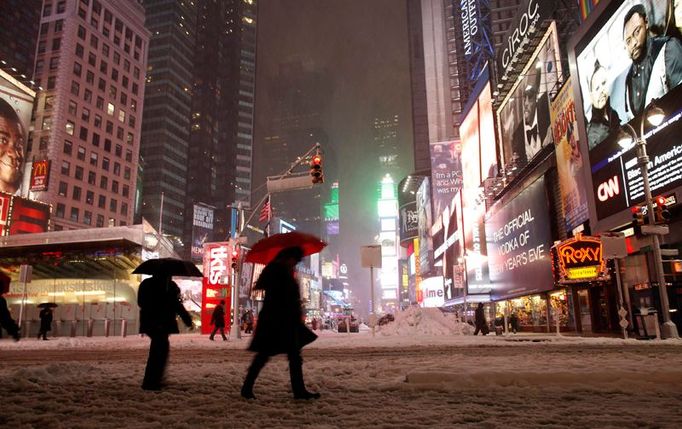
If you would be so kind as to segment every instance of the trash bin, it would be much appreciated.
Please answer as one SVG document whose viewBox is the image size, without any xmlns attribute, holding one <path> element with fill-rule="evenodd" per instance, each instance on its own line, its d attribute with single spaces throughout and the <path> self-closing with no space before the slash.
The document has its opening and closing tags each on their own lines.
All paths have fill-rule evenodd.
<svg viewBox="0 0 682 429">
<path fill-rule="evenodd" d="M 660 336 L 659 331 L 657 311 L 654 309 L 641 308 L 639 314 L 634 314 L 637 319 L 638 333 L 640 337 L 647 338 L 657 338 Z"/>
</svg>

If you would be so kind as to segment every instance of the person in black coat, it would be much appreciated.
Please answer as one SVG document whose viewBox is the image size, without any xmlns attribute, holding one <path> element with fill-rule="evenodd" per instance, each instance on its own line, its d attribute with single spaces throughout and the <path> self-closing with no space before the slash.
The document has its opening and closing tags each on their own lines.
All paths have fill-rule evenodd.
<svg viewBox="0 0 682 429">
<path fill-rule="evenodd" d="M 317 336 L 304 325 L 299 286 L 294 276 L 294 268 L 304 255 L 299 247 L 292 247 L 283 250 L 265 267 L 254 288 L 265 290 L 265 296 L 263 305 L 249 350 L 257 352 L 248 371 L 241 392 L 243 398 L 254 399 L 253 387 L 259 373 L 271 356 L 286 353 L 288 357 L 292 391 L 295 399 L 316 399 L 320 397 L 319 393 L 309 392 L 305 387 L 302 370 L 301 348 L 315 340 Z"/>
<path fill-rule="evenodd" d="M 478 335 L 478 332 L 481 331 L 482 335 L 486 335 L 488 332 L 487 322 L 485 316 L 483 303 L 479 303 L 475 311 L 475 328 L 474 335 Z"/>
<path fill-rule="evenodd" d="M 225 301 L 221 300 L 219 304 L 215 308 L 212 314 L 211 323 L 214 327 L 214 329 L 209 338 L 213 342 L 215 335 L 219 329 L 222 336 L 223 341 L 228 341 L 224 331 L 225 325 L 225 311 L 224 309 Z"/>
<path fill-rule="evenodd" d="M 41 321 L 40 328 L 38 335 L 38 339 L 42 338 L 43 340 L 47 340 L 47 332 L 51 330 L 52 323 L 53 319 L 53 312 L 51 307 L 47 306 L 42 308 L 39 315 Z"/>
<path fill-rule="evenodd" d="M 5 329 L 14 339 L 16 341 L 20 341 L 19 327 L 12 318 L 8 309 L 7 302 L 3 295 L 9 291 L 10 278 L 4 274 L 0 272 L 0 327 Z"/>
<path fill-rule="evenodd" d="M 140 309 L 140 333 L 148 335 L 151 341 L 149 354 L 142 387 L 146 390 L 157 390 L 161 389 L 169 352 L 169 334 L 179 333 L 176 318 L 179 315 L 186 326 L 192 328 L 193 324 L 191 317 L 183 305 L 180 296 L 180 290 L 176 283 L 171 280 L 171 276 L 161 274 L 157 274 L 141 282 L 138 292 L 138 305 Z"/>
</svg>

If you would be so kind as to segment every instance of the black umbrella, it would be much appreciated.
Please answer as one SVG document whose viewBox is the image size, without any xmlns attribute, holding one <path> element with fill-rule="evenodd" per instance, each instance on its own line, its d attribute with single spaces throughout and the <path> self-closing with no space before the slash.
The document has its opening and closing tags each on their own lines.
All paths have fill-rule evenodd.
<svg viewBox="0 0 682 429">
<path fill-rule="evenodd" d="M 161 258 L 159 259 L 151 259 L 143 262 L 132 272 L 133 274 L 162 275 L 186 277 L 203 277 L 203 275 L 199 269 L 190 261 L 183 260 L 172 258 Z"/>
<path fill-rule="evenodd" d="M 53 308 L 59 306 L 55 303 L 42 303 L 37 305 L 38 308 Z"/>
</svg>

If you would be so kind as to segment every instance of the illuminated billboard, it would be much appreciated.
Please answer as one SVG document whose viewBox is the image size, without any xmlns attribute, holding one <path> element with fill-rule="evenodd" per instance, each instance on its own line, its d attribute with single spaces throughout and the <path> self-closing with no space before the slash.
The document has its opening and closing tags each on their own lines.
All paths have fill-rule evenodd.
<svg viewBox="0 0 682 429">
<path fill-rule="evenodd" d="M 571 80 L 569 80 L 557 95 L 551 106 L 552 133 L 556 149 L 557 170 L 559 179 L 564 215 L 564 224 L 567 231 L 571 231 L 589 218 L 585 180 L 583 172 L 585 162 L 581 153 L 579 143 L 579 134 L 577 125 L 575 104 L 572 94 Z"/>
<path fill-rule="evenodd" d="M 587 141 L 590 149 L 595 148 L 622 125 L 639 116 L 652 101 L 661 97 L 681 83 L 682 79 L 682 48 L 679 30 L 673 21 L 666 21 L 668 2 L 645 2 L 630 0 L 615 0 L 608 3 L 587 33 L 575 46 L 575 60 L 582 103 L 582 111 L 587 131 Z"/>
<path fill-rule="evenodd" d="M 195 204 L 193 211 L 191 258 L 198 261 L 202 259 L 204 254 L 203 247 L 204 243 L 212 241 L 213 237 L 212 237 L 214 225 L 214 207 L 207 206 L 202 204 Z"/>
<path fill-rule="evenodd" d="M 643 183 L 634 144 L 620 146 L 618 135 L 622 125 L 629 124 L 637 134 L 643 124 L 649 159 L 649 182 L 654 196 L 668 192 L 680 186 L 682 177 L 682 151 L 677 138 L 682 132 L 680 108 L 682 92 L 682 45 L 679 29 L 675 22 L 673 13 L 669 13 L 669 2 L 644 2 L 629 0 L 615 0 L 601 5 L 590 17 L 591 26 L 572 41 L 571 64 L 576 70 L 577 84 L 574 90 L 579 113 L 578 119 L 584 131 L 589 153 L 590 174 L 596 219 L 600 221 L 644 201 Z M 654 100 L 667 113 L 661 126 L 652 127 L 641 117 Z"/>
<path fill-rule="evenodd" d="M 438 217 L 442 211 L 462 185 L 462 175 L 461 146 L 459 141 L 450 141 L 430 143 L 431 167 L 432 201 L 432 213 L 434 218 Z"/>
<path fill-rule="evenodd" d="M 418 238 L 419 247 L 418 251 L 419 259 L 419 274 L 424 274 L 430 272 L 432 264 L 433 252 L 432 253 L 433 245 L 430 233 L 432 223 L 431 212 L 430 190 L 429 179 L 425 178 L 419 187 L 417 193 Z"/>
<path fill-rule="evenodd" d="M 485 224 L 485 233 L 487 244 L 491 287 L 491 295 L 493 299 L 504 299 L 553 289 L 553 280 L 550 250 L 553 242 L 550 227 L 549 211 L 544 179 L 542 176 L 507 204 L 490 215 Z"/>
<path fill-rule="evenodd" d="M 498 112 L 498 125 L 502 144 L 500 145 L 503 159 L 505 165 L 514 164 L 518 167 L 530 162 L 541 150 L 552 143 L 552 136 L 550 124 L 550 92 L 555 89 L 559 78 L 562 74 L 556 29 L 556 25 L 552 23 L 543 37 L 540 44 L 528 61 L 523 71 L 508 95 L 503 101 Z"/>
<path fill-rule="evenodd" d="M 3 143 L 0 147 L 0 191 L 12 194 L 20 194 L 24 172 L 25 153 L 34 101 L 35 93 L 27 87 L 19 82 L 10 75 L 0 69 L 0 133 L 3 139 Z"/>
</svg>

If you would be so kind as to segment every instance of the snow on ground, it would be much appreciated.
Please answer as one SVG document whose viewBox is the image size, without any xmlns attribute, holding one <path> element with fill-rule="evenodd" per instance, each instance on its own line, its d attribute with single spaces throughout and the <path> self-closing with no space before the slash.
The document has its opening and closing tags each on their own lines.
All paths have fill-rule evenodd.
<svg viewBox="0 0 682 429">
<path fill-rule="evenodd" d="M 200 334 L 172 335 L 167 389 L 159 393 L 142 391 L 139 387 L 146 359 L 148 339 L 137 336 L 122 338 L 56 338 L 47 342 L 30 339 L 0 341 L 0 427 L 25 428 L 176 428 L 238 428 L 261 427 L 311 428 L 536 427 L 680 427 L 682 400 L 682 341 L 644 341 L 545 335 L 480 336 L 462 335 L 458 329 L 442 332 L 443 321 L 428 312 L 403 316 L 413 322 L 383 327 L 373 336 L 368 330 L 350 334 L 322 331 L 318 339 L 304 350 L 304 371 L 309 389 L 322 392 L 321 400 L 309 402 L 290 399 L 286 358 L 276 356 L 263 371 L 255 387 L 256 401 L 245 401 L 239 395 L 239 389 L 252 354 L 245 350 L 249 338 L 212 342 Z"/>
</svg>

